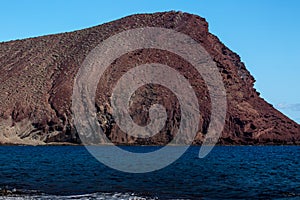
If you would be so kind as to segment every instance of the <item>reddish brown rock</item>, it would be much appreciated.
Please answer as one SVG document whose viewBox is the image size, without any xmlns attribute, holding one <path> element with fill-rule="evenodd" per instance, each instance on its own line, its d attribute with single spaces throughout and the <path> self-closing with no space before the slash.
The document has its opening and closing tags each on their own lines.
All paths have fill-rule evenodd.
<svg viewBox="0 0 300 200">
<path fill-rule="evenodd" d="M 115 34 L 128 29 L 151 26 L 173 29 L 188 35 L 201 44 L 211 56 L 216 63 L 222 75 L 227 93 L 228 108 L 225 127 L 219 140 L 219 144 L 300 144 L 300 126 L 282 114 L 261 98 L 253 87 L 255 80 L 246 69 L 239 56 L 221 43 L 217 37 L 209 33 L 207 22 L 202 17 L 180 12 L 168 12 L 162 13 L 133 15 L 119 20 L 91 28 L 73 32 L 0 43 L 0 144 L 20 144 L 81 143 L 72 122 L 71 101 L 73 82 L 78 70 L 88 53 L 102 41 Z M 201 116 L 199 123 L 199 131 L 195 139 L 195 144 L 201 144 L 210 120 L 210 101 L 208 92 L 203 80 L 191 65 L 174 54 L 160 50 L 146 49 L 129 53 L 119 58 L 108 68 L 98 84 L 96 103 L 97 115 L 100 123 L 106 134 L 113 142 L 121 144 L 165 144 L 171 140 L 178 127 L 180 119 L 180 107 L 176 98 L 168 89 L 157 85 L 148 85 L 139 89 L 134 95 L 130 109 L 131 116 L 135 122 L 141 125 L 145 125 L 149 122 L 148 109 L 154 103 L 160 103 L 166 107 L 169 120 L 161 132 L 150 139 L 138 139 L 123 133 L 114 122 L 109 98 L 115 83 L 126 71 L 140 64 L 154 62 L 165 64 L 174 68 L 189 80 L 199 100 Z"/>
</svg>

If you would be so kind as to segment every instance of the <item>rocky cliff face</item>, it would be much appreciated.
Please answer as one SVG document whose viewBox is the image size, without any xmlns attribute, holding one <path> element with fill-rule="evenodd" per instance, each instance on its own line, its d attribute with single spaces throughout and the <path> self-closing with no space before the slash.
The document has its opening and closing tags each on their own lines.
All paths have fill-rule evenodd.
<svg viewBox="0 0 300 200">
<path fill-rule="evenodd" d="M 145 27 L 162 27 L 175 30 L 188 35 L 201 44 L 212 57 L 222 75 L 226 90 L 228 107 L 225 127 L 219 140 L 219 144 L 300 144 L 300 126 L 282 114 L 261 98 L 253 87 L 255 80 L 246 69 L 239 56 L 230 50 L 215 36 L 209 33 L 207 22 L 201 17 L 185 13 L 175 12 L 133 15 L 119 20 L 91 28 L 73 32 L 0 43 L 0 144 L 38 144 L 61 143 L 80 143 L 72 118 L 71 103 L 72 89 L 75 77 L 78 70 L 88 53 L 102 41 L 117 33 L 134 28 Z M 149 123 L 148 109 L 154 103 L 160 103 L 166 107 L 168 118 L 166 125 L 160 133 L 148 139 L 135 138 L 126 134 L 119 129 L 112 116 L 112 111 L 109 97 L 116 82 L 126 71 L 140 64 L 153 62 L 165 64 L 172 67 L 188 78 L 199 100 L 201 116 L 199 123 L 199 130 L 194 143 L 200 145 L 207 131 L 210 118 L 210 102 L 208 92 L 203 80 L 189 64 L 174 54 L 160 50 L 150 49 L 145 49 L 129 53 L 119 58 L 105 71 L 105 75 L 100 78 L 96 95 L 96 104 L 98 120 L 105 133 L 114 143 L 123 144 L 166 144 L 174 137 L 173 132 L 177 130 L 180 117 L 180 107 L 176 98 L 168 89 L 157 85 L 148 85 L 138 89 L 133 98 L 130 113 L 134 121 L 142 126 Z"/>
</svg>

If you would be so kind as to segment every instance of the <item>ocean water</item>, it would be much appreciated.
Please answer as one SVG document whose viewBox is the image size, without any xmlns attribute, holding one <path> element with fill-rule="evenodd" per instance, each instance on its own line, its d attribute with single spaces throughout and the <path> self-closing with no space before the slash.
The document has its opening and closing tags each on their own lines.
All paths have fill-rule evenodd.
<svg viewBox="0 0 300 200">
<path fill-rule="evenodd" d="M 130 174 L 111 169 L 100 163 L 82 146 L 0 146 L 0 188 L 9 190 L 14 193 L 6 197 L 0 195 L 0 199 L 130 199 L 134 200 L 145 199 L 300 199 L 300 146 L 218 146 L 206 157 L 202 159 L 198 158 L 199 147 L 190 147 L 186 153 L 177 161 L 164 169 L 146 174 Z M 161 147 L 121 147 L 129 151 L 140 152 L 155 151 Z M 98 147 L 102 149 L 111 147 Z"/>
</svg>

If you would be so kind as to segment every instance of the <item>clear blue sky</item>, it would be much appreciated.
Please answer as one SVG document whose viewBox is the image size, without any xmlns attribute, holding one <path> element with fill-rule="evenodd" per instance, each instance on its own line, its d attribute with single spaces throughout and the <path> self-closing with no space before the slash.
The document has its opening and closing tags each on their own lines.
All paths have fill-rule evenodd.
<svg viewBox="0 0 300 200">
<path fill-rule="evenodd" d="M 265 99 L 294 120 L 300 123 L 300 78 L 300 66 L 299 62 L 300 52 L 300 1 L 296 0 L 225 0 L 191 0 L 187 1 L 179 0 L 110 0 L 106 1 L 98 0 L 83 1 L 75 0 L 50 0 L 46 1 L 36 0 L 2 0 L 1 4 L 0 21 L 0 41 L 5 41 L 49 34 L 71 31 L 96 25 L 132 14 L 174 10 L 179 10 L 199 15 L 206 18 L 209 23 L 210 31 L 221 39 L 227 46 L 240 55 L 245 64 L 257 81 L 255 86 Z"/>
</svg>

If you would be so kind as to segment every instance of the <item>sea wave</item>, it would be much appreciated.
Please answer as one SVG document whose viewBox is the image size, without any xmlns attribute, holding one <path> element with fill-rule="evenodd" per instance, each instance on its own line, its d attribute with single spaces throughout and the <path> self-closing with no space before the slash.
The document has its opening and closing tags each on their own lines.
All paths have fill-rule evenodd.
<svg viewBox="0 0 300 200">
<path fill-rule="evenodd" d="M 74 195 L 70 195 L 66 196 L 62 195 L 56 195 L 36 194 L 14 194 L 7 196 L 0 196 L 0 200 L 61 200 L 59 199 L 68 200 L 91 200 L 89 199 L 96 200 L 155 200 L 159 199 L 155 197 L 145 197 L 137 195 L 133 193 L 91 193 L 93 194 Z"/>
</svg>

